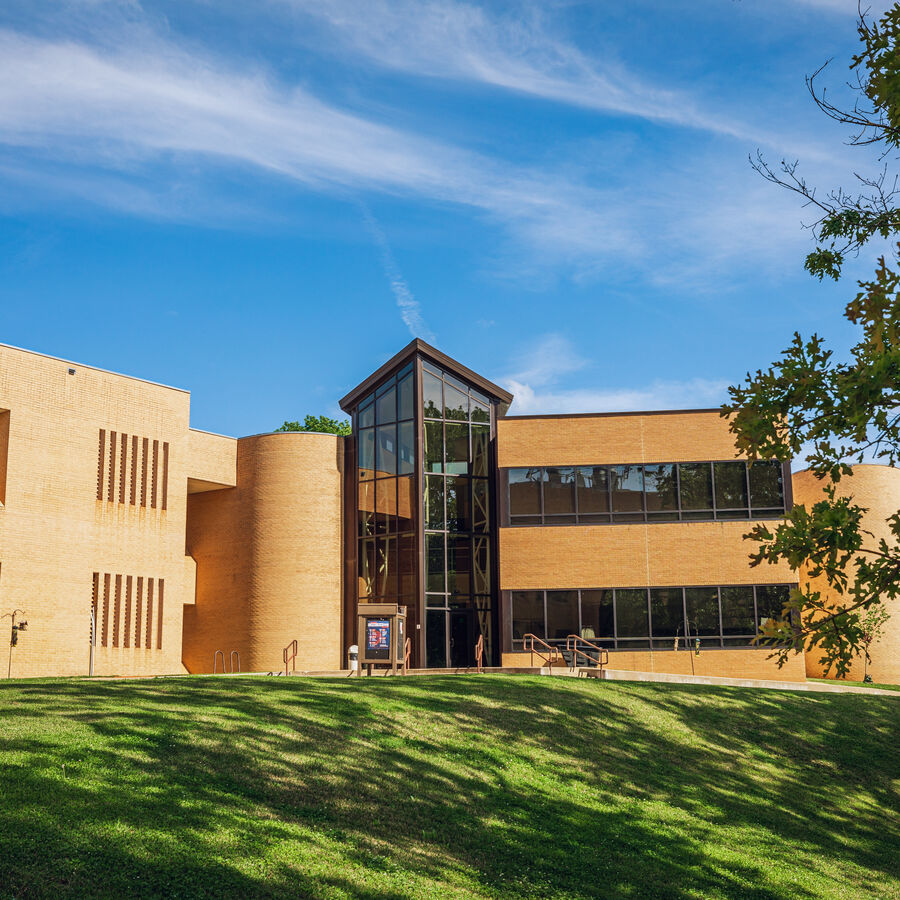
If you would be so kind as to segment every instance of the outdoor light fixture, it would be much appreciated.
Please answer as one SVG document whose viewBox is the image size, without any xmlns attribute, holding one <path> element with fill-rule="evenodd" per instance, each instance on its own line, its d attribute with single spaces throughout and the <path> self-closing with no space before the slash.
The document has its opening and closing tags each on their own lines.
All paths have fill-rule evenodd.
<svg viewBox="0 0 900 900">
<path fill-rule="evenodd" d="M 11 678 L 11 668 L 12 648 L 18 645 L 18 632 L 27 630 L 27 621 L 16 622 L 16 616 L 20 614 L 24 614 L 24 611 L 16 608 L 13 612 L 4 614 L 0 618 L 10 617 L 12 621 L 8 659 L 8 672 L 7 677 Z"/>
</svg>

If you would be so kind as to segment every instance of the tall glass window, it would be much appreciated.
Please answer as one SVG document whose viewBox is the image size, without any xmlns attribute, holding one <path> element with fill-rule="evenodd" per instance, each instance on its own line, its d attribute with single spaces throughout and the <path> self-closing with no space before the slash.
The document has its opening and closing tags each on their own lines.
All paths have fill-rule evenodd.
<svg viewBox="0 0 900 900">
<path fill-rule="evenodd" d="M 426 635 L 428 665 L 462 665 L 471 654 L 478 636 L 483 637 L 486 655 L 490 658 L 493 635 L 494 595 L 490 526 L 492 500 L 490 399 L 451 374 L 423 359 L 423 419 L 425 478 L 426 605 L 429 609 L 429 623 Z M 527 493 L 541 487 L 524 483 L 523 503 L 527 503 Z"/>
</svg>

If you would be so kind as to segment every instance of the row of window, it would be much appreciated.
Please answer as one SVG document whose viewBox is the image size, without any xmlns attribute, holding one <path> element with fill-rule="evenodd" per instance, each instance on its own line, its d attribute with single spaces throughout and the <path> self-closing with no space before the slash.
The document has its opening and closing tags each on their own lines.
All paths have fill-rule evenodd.
<svg viewBox="0 0 900 900">
<path fill-rule="evenodd" d="M 358 420 L 357 425 L 360 429 L 411 419 L 414 417 L 414 386 L 413 367 L 411 362 L 379 386 L 377 390 L 360 402 L 357 411 Z"/>
<path fill-rule="evenodd" d="M 788 601 L 792 584 L 773 585 L 516 591 L 511 593 L 513 642 L 521 642 L 528 633 L 550 642 L 563 642 L 571 635 L 577 635 L 610 649 L 676 649 L 699 641 L 703 647 L 748 646 L 768 619 L 782 618 L 784 605 Z"/>
<path fill-rule="evenodd" d="M 785 513 L 783 464 L 773 461 L 724 461 L 708 462 L 517 468 L 507 469 L 509 524 L 514 525 L 569 524 L 597 524 L 613 522 L 721 520 L 777 517 Z"/>
</svg>

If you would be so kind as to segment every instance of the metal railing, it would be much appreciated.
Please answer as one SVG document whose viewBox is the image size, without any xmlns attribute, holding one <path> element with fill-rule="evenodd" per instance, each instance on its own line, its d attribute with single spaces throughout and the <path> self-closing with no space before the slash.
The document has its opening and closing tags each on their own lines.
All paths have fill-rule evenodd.
<svg viewBox="0 0 900 900">
<path fill-rule="evenodd" d="M 608 650 L 584 638 L 577 635 L 571 634 L 566 638 L 566 651 L 573 653 L 573 663 L 577 663 L 578 655 L 586 658 L 588 667 L 597 667 L 602 670 L 605 665 L 608 665 Z M 579 644 L 589 648 L 594 652 L 592 653 L 580 648 Z"/>
<path fill-rule="evenodd" d="M 289 675 L 289 664 L 290 666 L 290 671 L 296 671 L 296 658 L 298 650 L 298 641 L 295 639 L 285 647 L 283 651 L 283 660 L 285 667 L 285 675 Z"/>
<path fill-rule="evenodd" d="M 545 666 L 552 666 L 555 662 L 559 662 L 561 658 L 559 649 L 533 634 L 528 633 L 523 636 L 524 650 L 531 653 L 531 665 L 534 666 L 534 658 L 536 654 Z M 535 649 L 535 643 L 537 643 L 540 649 Z"/>
<path fill-rule="evenodd" d="M 475 655 L 476 665 L 478 673 L 482 673 L 484 667 L 483 663 L 484 659 L 484 636 L 480 634 L 475 646 Z"/>
<path fill-rule="evenodd" d="M 411 653 L 411 639 L 407 637 L 404 643 L 404 655 L 402 667 L 403 675 L 407 675 Z"/>
</svg>

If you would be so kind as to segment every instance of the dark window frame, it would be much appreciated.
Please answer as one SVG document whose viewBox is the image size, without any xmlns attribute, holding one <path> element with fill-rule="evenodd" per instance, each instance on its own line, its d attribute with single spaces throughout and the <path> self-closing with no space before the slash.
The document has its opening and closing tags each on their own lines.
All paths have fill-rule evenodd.
<svg viewBox="0 0 900 900">
<path fill-rule="evenodd" d="M 561 591 L 573 591 L 577 593 L 578 613 L 578 635 L 585 627 L 583 608 L 583 593 L 587 591 L 608 591 L 612 593 L 613 636 L 599 636 L 594 639 L 609 647 L 610 652 L 639 649 L 654 652 L 675 651 L 675 637 L 653 637 L 652 590 L 681 590 L 682 624 L 687 626 L 677 635 L 678 649 L 693 651 L 695 638 L 701 640 L 701 649 L 772 649 L 752 643 L 758 637 L 759 609 L 757 594 L 758 589 L 778 587 L 792 589 L 797 588 L 797 583 L 779 582 L 771 584 L 745 584 L 658 586 L 633 586 L 531 589 L 521 591 L 509 590 L 503 593 L 507 595 L 509 614 L 506 643 L 515 652 L 523 650 L 524 640 L 513 638 L 512 623 L 515 618 L 515 593 L 540 593 L 542 598 L 543 618 L 542 632 L 536 636 L 552 645 L 563 646 L 566 638 L 547 638 L 548 610 L 548 592 Z M 752 588 L 753 600 L 753 630 L 742 634 L 724 634 L 722 591 L 729 588 Z M 710 589 L 715 589 L 718 611 L 718 633 L 700 635 L 696 629 L 691 633 L 686 603 L 686 591 L 692 589 Z M 647 610 L 647 636 L 619 636 L 618 591 L 644 591 Z M 653 645 L 671 643 L 671 647 Z"/>
<path fill-rule="evenodd" d="M 751 521 L 781 518 L 790 507 L 792 498 L 790 488 L 790 463 L 780 463 L 781 471 L 782 507 L 753 508 L 750 488 L 750 460 L 697 460 L 674 463 L 670 462 L 606 464 L 569 464 L 557 466 L 514 466 L 501 469 L 499 487 L 505 499 L 504 527 L 555 527 L 567 525 L 620 525 L 654 523 L 729 521 Z M 648 511 L 644 466 L 673 465 L 676 477 L 677 509 L 664 511 Z M 614 510 L 611 472 L 615 467 L 627 465 L 640 467 L 643 483 L 641 511 L 626 512 Z M 550 514 L 546 513 L 545 490 L 547 470 L 571 468 L 575 470 L 575 514 Z M 718 506 L 716 490 L 715 465 L 723 462 L 742 463 L 744 467 L 744 482 L 748 505 L 743 508 Z M 712 502 L 711 509 L 687 509 L 682 505 L 681 465 L 705 465 L 709 467 Z M 524 469 L 540 473 L 536 481 L 539 486 L 539 513 L 530 513 L 519 516 L 512 514 L 509 471 Z M 606 496 L 609 509 L 608 513 L 582 513 L 579 504 L 579 469 L 601 469 L 607 470 Z M 772 459 L 761 462 L 777 462 Z"/>
</svg>

